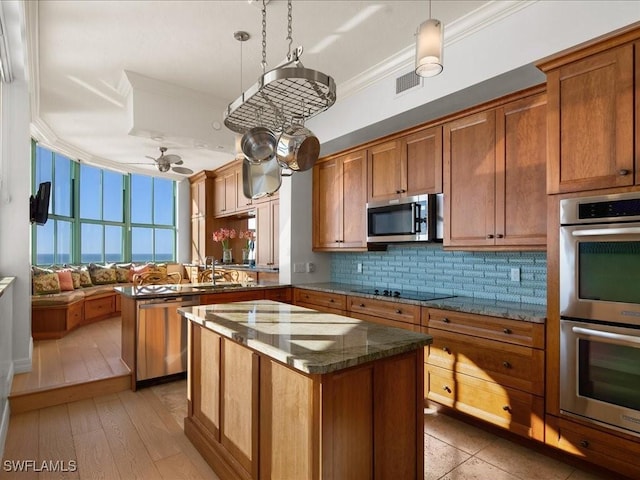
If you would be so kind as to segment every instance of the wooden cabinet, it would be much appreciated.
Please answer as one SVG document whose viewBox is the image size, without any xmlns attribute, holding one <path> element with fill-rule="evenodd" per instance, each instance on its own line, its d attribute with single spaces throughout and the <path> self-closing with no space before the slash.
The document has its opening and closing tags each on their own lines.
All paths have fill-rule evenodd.
<svg viewBox="0 0 640 480">
<path fill-rule="evenodd" d="M 544 437 L 544 325 L 521 321 L 471 314 L 424 308 L 422 312 L 423 330 L 434 337 L 433 343 L 425 349 L 425 397 L 429 399 L 509 430 L 520 435 L 542 441 Z"/>
<path fill-rule="evenodd" d="M 266 267 L 279 266 L 279 199 L 266 202 L 255 205 L 256 219 L 256 265 Z"/>
<path fill-rule="evenodd" d="M 396 327 L 419 331 L 420 321 L 420 306 L 411 304 L 388 301 L 355 296 L 347 296 L 347 310 L 350 317 Z"/>
<path fill-rule="evenodd" d="M 214 185 L 213 172 L 207 171 L 203 171 L 189 178 L 191 191 L 191 259 L 192 263 L 203 264 L 206 256 L 212 255 L 214 246 L 210 236 L 213 234 L 213 206 L 212 202 L 214 190 Z"/>
<path fill-rule="evenodd" d="M 294 288 L 294 304 L 305 307 L 330 313 L 345 314 L 346 312 L 347 299 L 346 295 L 332 293 L 298 288 Z"/>
<path fill-rule="evenodd" d="M 355 251 L 366 250 L 366 201 L 367 197 L 366 188 L 366 150 L 359 150 L 354 152 L 318 163 L 313 169 L 313 249 L 322 251 L 341 250 L 347 249 Z"/>
<path fill-rule="evenodd" d="M 594 426 L 587 426 L 577 421 L 546 415 L 546 424 L 545 443 L 582 458 L 594 464 L 620 473 L 630 478 L 640 478 L 640 442 L 637 437 L 621 434 L 612 435 Z"/>
<path fill-rule="evenodd" d="M 368 201 L 385 200 L 429 193 L 442 193 L 442 126 L 437 126 L 424 129 L 397 139 L 372 146 L 367 150 Z"/>
<path fill-rule="evenodd" d="M 237 194 L 236 185 L 236 172 L 234 168 L 230 168 L 217 171 L 214 184 L 214 216 L 219 217 L 235 213 L 236 209 Z"/>
<path fill-rule="evenodd" d="M 243 183 L 242 170 L 242 161 L 234 168 L 235 178 L 235 186 L 236 196 L 235 205 L 237 211 L 243 211 L 247 210 L 251 208 L 253 204 L 253 200 L 251 198 L 247 198 L 244 194 Z"/>
<path fill-rule="evenodd" d="M 578 55 L 574 54 L 538 65 L 546 73 L 549 108 L 548 136 L 549 148 L 547 192 L 552 193 L 574 192 L 614 187 L 629 186 L 640 183 L 640 172 L 634 155 L 634 112 L 638 110 L 634 102 L 634 65 L 634 44 L 629 43 L 594 53 L 593 46 Z"/>
<path fill-rule="evenodd" d="M 546 154 L 546 101 L 544 93 L 523 98 L 487 111 L 480 112 L 448 123 L 444 128 L 444 161 L 445 220 L 444 246 L 449 247 L 471 249 L 546 249 L 546 191 L 545 184 Z"/>
</svg>

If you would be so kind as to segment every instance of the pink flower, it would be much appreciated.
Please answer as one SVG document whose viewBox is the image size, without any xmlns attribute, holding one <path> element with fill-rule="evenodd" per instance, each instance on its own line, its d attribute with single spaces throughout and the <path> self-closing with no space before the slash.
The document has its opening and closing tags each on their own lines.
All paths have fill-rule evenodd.
<svg viewBox="0 0 640 480">
<path fill-rule="evenodd" d="M 236 230 L 222 227 L 214 232 L 212 238 L 213 236 L 213 241 L 218 242 L 222 242 L 223 249 L 229 249 L 229 239 L 233 239 L 236 238 L 237 234 Z"/>
</svg>

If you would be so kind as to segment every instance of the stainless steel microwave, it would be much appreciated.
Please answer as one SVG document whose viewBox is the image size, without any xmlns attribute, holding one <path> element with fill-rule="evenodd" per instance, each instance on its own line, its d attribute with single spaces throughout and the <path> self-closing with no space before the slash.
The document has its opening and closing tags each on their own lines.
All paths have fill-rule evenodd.
<svg viewBox="0 0 640 480">
<path fill-rule="evenodd" d="M 428 194 L 384 201 L 367 203 L 367 243 L 424 242 L 437 241 L 442 240 L 443 199 L 442 194 Z"/>
</svg>

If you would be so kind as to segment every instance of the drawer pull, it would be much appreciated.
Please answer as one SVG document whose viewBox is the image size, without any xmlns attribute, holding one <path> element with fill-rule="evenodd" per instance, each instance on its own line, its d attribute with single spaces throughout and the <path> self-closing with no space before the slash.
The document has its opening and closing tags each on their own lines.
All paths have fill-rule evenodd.
<svg viewBox="0 0 640 480">
<path fill-rule="evenodd" d="M 488 234 L 487 237 L 487 239 L 493 239 L 494 237 L 494 235 L 492 234 Z"/>
<path fill-rule="evenodd" d="M 508 369 L 512 368 L 512 365 L 507 361 L 505 361 L 502 363 L 503 367 Z"/>
<path fill-rule="evenodd" d="M 449 393 L 451 393 L 451 390 L 449 386 L 445 385 L 443 386 L 443 390 Z"/>
<path fill-rule="evenodd" d="M 445 318 L 442 319 L 442 322 L 445 323 L 450 323 L 450 320 L 449 319 L 445 317 Z"/>
<path fill-rule="evenodd" d="M 625 169 L 620 169 L 622 170 L 618 170 L 620 171 L 618 172 L 620 176 L 625 176 L 629 174 L 629 170 Z"/>
<path fill-rule="evenodd" d="M 330 298 L 332 299 L 329 299 L 330 304 L 331 303 L 334 303 L 334 299 Z"/>
<path fill-rule="evenodd" d="M 588 440 L 584 439 L 580 441 L 580 446 L 584 448 L 588 448 L 590 444 Z"/>
<path fill-rule="evenodd" d="M 364 308 L 365 306 L 365 304 L 361 303 L 360 302 L 359 307 Z"/>
<path fill-rule="evenodd" d="M 450 354 L 451 352 L 450 348 L 446 346 L 441 349 L 446 353 Z"/>
<path fill-rule="evenodd" d="M 507 334 L 511 334 L 512 332 L 512 330 L 508 328 L 504 328 L 503 331 L 503 333 Z"/>
<path fill-rule="evenodd" d="M 400 314 L 402 314 L 402 310 L 400 309 L 396 309 L 395 313 Z"/>
<path fill-rule="evenodd" d="M 508 405 L 504 405 L 502 408 L 504 411 L 511 412 L 511 407 Z"/>
<path fill-rule="evenodd" d="M 497 234 L 496 237 L 500 239 L 505 237 L 504 236 L 503 234 L 502 234 Z"/>
</svg>

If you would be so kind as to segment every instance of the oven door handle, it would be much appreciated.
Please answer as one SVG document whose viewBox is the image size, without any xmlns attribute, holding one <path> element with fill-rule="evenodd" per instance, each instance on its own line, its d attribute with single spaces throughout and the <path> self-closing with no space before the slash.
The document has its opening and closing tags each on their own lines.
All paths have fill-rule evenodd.
<svg viewBox="0 0 640 480">
<path fill-rule="evenodd" d="M 576 230 L 571 232 L 574 237 L 596 236 L 611 235 L 627 235 L 640 234 L 640 227 L 621 227 L 617 228 L 612 228 L 586 229 L 580 230 Z"/>
<path fill-rule="evenodd" d="M 605 332 L 591 329 L 574 326 L 572 330 L 575 334 L 580 335 L 588 339 L 597 339 L 609 343 L 621 345 L 632 346 L 640 345 L 640 337 L 609 332 Z"/>
</svg>

